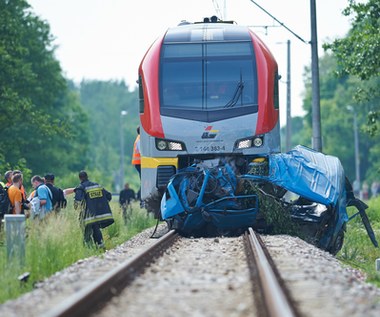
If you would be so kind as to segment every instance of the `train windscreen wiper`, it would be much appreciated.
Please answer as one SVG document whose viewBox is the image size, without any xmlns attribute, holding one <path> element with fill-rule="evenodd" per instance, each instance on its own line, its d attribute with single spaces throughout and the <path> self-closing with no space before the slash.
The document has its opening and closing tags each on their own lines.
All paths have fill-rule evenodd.
<svg viewBox="0 0 380 317">
<path fill-rule="evenodd" d="M 235 106 L 239 99 L 242 95 L 243 90 L 244 86 L 244 82 L 241 80 L 240 80 L 237 85 L 236 89 L 235 89 L 233 97 L 228 101 L 224 107 L 225 108 L 231 108 Z"/>
</svg>

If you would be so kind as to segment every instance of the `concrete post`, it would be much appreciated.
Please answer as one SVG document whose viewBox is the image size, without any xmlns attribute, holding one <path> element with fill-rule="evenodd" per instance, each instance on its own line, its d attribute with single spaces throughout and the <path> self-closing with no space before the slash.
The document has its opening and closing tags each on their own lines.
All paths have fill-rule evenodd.
<svg viewBox="0 0 380 317">
<path fill-rule="evenodd" d="M 7 256 L 8 262 L 19 263 L 22 267 L 25 263 L 25 215 L 4 215 L 5 223 L 6 242 L 7 250 Z"/>
</svg>

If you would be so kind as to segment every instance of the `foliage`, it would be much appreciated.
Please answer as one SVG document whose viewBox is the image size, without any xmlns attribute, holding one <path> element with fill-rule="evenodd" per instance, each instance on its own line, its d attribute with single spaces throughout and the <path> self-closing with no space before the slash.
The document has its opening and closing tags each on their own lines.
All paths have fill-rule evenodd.
<svg viewBox="0 0 380 317">
<path fill-rule="evenodd" d="M 133 145 L 136 135 L 136 128 L 139 122 L 138 111 L 137 91 L 129 91 L 128 86 L 122 81 L 120 82 L 82 81 L 79 89 L 81 102 L 83 108 L 89 115 L 89 128 L 90 138 L 89 142 L 88 167 L 92 169 L 97 169 L 101 171 L 106 179 L 106 185 L 110 188 L 116 189 L 120 182 L 120 166 L 121 138 L 120 133 L 123 133 L 124 162 L 125 172 L 124 179 L 127 174 L 127 180 L 131 183 L 133 188 L 138 188 L 139 184 L 138 174 L 134 170 L 131 161 Z M 126 116 L 121 115 L 121 111 L 128 111 Z"/>
<path fill-rule="evenodd" d="M 379 113 L 379 95 L 380 55 L 380 35 L 379 31 L 380 27 L 380 2 L 377 0 L 369 0 L 364 3 L 361 3 L 354 0 L 349 0 L 349 5 L 343 12 L 344 15 L 353 17 L 351 28 L 346 38 L 338 39 L 329 44 L 325 44 L 324 49 L 333 51 L 338 61 L 337 73 L 341 76 L 351 75 L 356 76 L 366 83 L 358 88 L 355 97 L 356 102 L 372 103 L 372 109 L 369 108 L 368 129 L 373 135 L 378 130 L 377 121 Z"/>
<path fill-rule="evenodd" d="M 311 147 L 311 141 L 310 143 L 311 138 L 310 136 L 312 132 L 307 130 L 312 128 L 305 123 L 305 117 L 292 117 L 291 120 L 292 129 L 291 138 L 291 148 L 295 147 L 297 145 L 301 144 L 306 146 Z M 286 146 L 285 142 L 286 138 L 286 126 L 285 126 L 280 129 L 281 136 L 281 150 L 282 152 L 286 152 Z"/>
<path fill-rule="evenodd" d="M 15 298 L 21 294 L 32 290 L 34 284 L 69 266 L 80 259 L 102 254 L 102 250 L 84 247 L 83 239 L 83 235 L 78 222 L 78 213 L 70 206 L 57 215 L 53 215 L 43 223 L 35 223 L 27 219 L 27 226 L 26 257 L 24 266 L 20 266 L 18 261 L 7 263 L 6 258 L 6 249 L 4 245 L 4 231 L 0 231 L 0 283 L 3 287 L 0 288 L 0 303 L 11 298 Z M 138 203 L 133 203 L 133 211 L 130 222 L 124 225 L 120 210 L 116 201 L 111 204 L 115 222 L 114 224 L 102 230 L 107 249 L 113 248 L 129 239 L 146 228 L 151 227 L 155 224 L 155 220 L 138 207 Z M 17 277 L 25 272 L 30 272 L 30 277 L 27 283 L 20 283 Z"/>
<path fill-rule="evenodd" d="M 0 109 L 1 113 L 0 124 L 6 137 L 0 138 L 0 156 L 2 160 L 1 169 L 15 169 L 21 160 L 35 174 L 42 174 L 47 171 L 54 171 L 58 166 L 62 174 L 71 168 L 77 168 L 75 162 L 81 161 L 80 154 L 75 157 L 75 149 L 85 150 L 84 141 L 87 136 L 82 124 L 86 119 L 80 108 L 77 97 L 68 88 L 68 84 L 62 73 L 60 65 L 55 57 L 49 25 L 34 15 L 26 1 L 22 0 L 2 1 L 0 3 Z M 61 149 L 70 156 L 62 154 Z"/>
<path fill-rule="evenodd" d="M 352 182 L 355 178 L 354 116 L 356 117 L 358 129 L 359 140 L 360 172 L 361 178 L 371 182 L 380 178 L 378 171 L 380 167 L 380 145 L 376 142 L 376 138 L 367 133 L 367 113 L 373 109 L 373 103 L 363 101 L 359 104 L 355 103 L 354 97 L 359 89 L 364 89 L 367 84 L 355 77 L 350 76 L 338 77 L 334 74 L 337 66 L 336 59 L 333 55 L 325 54 L 320 60 L 320 92 L 322 140 L 324 153 L 336 156 L 340 159 L 345 170 L 346 174 Z M 293 128 L 293 144 L 303 144 L 310 147 L 311 131 L 311 88 L 310 69 L 305 69 L 305 83 L 306 89 L 304 97 L 304 109 L 306 113 L 305 117 L 297 119 L 293 118 L 294 125 L 298 128 Z M 376 81 L 371 78 L 371 82 Z"/>
<path fill-rule="evenodd" d="M 130 92 L 124 82 L 109 82 L 83 81 L 79 87 L 64 78 L 59 63 L 54 57 L 55 48 L 52 44 L 53 38 L 48 24 L 34 15 L 26 1 L 22 0 L 0 1 L 0 17 L 2 25 L 0 29 L 0 110 L 2 114 L 0 121 L 1 126 L 5 128 L 8 137 L 0 138 L 0 168 L 2 173 L 7 170 L 16 168 L 23 171 L 25 181 L 33 174 L 43 175 L 48 172 L 55 173 L 59 187 L 73 187 L 78 183 L 77 172 L 83 169 L 89 170 L 91 175 L 104 186 L 110 189 L 115 189 L 114 182 L 119 184 L 120 148 L 120 132 L 124 133 L 125 163 L 128 179 L 137 190 L 139 183 L 138 175 L 129 163 L 138 121 L 136 92 Z M 128 116 L 121 119 L 120 110 L 128 110 Z M 123 123 L 121 132 L 119 123 Z"/>
<path fill-rule="evenodd" d="M 355 75 L 363 80 L 367 80 L 374 76 L 380 76 L 380 62 L 379 58 L 380 50 L 380 35 L 379 31 L 380 25 L 380 4 L 378 0 L 369 0 L 364 3 L 360 3 L 354 0 L 349 0 L 349 6 L 342 12 L 346 16 L 355 15 L 348 36 L 342 39 L 336 39 L 333 43 L 324 45 L 326 49 L 331 49 L 335 54 L 338 60 L 339 69 L 339 73 L 344 75 L 349 74 Z"/>
</svg>

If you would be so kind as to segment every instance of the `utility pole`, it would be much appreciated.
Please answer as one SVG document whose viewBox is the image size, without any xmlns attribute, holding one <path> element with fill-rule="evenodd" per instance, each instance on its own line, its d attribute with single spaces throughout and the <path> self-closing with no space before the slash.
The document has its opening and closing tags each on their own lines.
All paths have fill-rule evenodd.
<svg viewBox="0 0 380 317">
<path fill-rule="evenodd" d="M 318 49 L 317 33 L 316 14 L 316 0 L 310 0 L 311 24 L 311 44 L 312 66 L 312 148 L 317 151 L 322 152 L 321 126 L 320 105 L 320 97 L 319 74 Z"/>
<path fill-rule="evenodd" d="M 120 190 L 123 189 L 124 185 L 124 136 L 123 121 L 123 117 L 127 115 L 128 113 L 127 111 L 123 110 L 120 113 L 120 187 L 121 185 Z"/>
<path fill-rule="evenodd" d="M 251 2 L 272 18 L 277 22 L 283 27 L 303 42 L 307 44 L 311 44 L 312 66 L 312 147 L 317 151 L 322 151 L 321 125 L 320 110 L 320 99 L 319 76 L 318 48 L 317 34 L 316 15 L 316 0 L 310 0 L 311 29 L 311 41 L 309 42 L 306 41 L 290 29 L 283 23 L 276 18 L 261 6 L 254 0 L 250 0 Z"/>
<path fill-rule="evenodd" d="M 291 51 L 290 47 L 291 43 L 290 40 L 287 40 L 287 108 L 286 115 L 287 113 L 286 120 L 286 149 L 288 152 L 291 148 L 291 139 L 292 135 L 291 120 L 291 55 L 290 57 Z"/>
<path fill-rule="evenodd" d="M 353 118 L 354 141 L 355 153 L 355 176 L 356 186 L 360 186 L 361 177 L 360 174 L 360 169 L 359 140 L 358 128 L 357 119 L 357 115 L 355 110 L 353 106 L 349 105 L 345 108 L 351 112 L 352 112 Z"/>
<path fill-rule="evenodd" d="M 354 137 L 355 149 L 355 162 L 356 180 L 359 185 L 360 183 L 360 166 L 359 147 L 359 139 L 358 132 L 357 119 L 355 111 L 353 113 Z"/>
</svg>

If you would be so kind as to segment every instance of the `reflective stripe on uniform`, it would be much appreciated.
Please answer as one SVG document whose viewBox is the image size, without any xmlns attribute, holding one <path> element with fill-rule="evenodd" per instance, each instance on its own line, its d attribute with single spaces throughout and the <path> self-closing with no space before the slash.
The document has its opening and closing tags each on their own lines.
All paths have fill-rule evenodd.
<svg viewBox="0 0 380 317">
<path fill-rule="evenodd" d="M 88 218 L 83 219 L 84 224 L 86 225 L 97 222 L 108 220 L 113 220 L 113 218 L 112 214 L 108 213 L 107 214 L 103 214 L 98 216 L 86 217 Z"/>
</svg>

